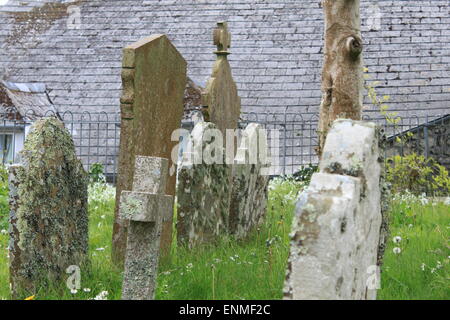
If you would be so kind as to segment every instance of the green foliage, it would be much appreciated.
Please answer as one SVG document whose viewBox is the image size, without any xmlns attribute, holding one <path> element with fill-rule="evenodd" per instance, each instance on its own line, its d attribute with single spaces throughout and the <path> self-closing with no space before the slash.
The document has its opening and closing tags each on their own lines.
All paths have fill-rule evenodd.
<svg viewBox="0 0 450 320">
<path fill-rule="evenodd" d="M 292 177 L 295 181 L 304 182 L 305 184 L 309 184 L 312 176 L 315 172 L 318 172 L 318 165 L 310 164 L 303 166 L 300 167 L 299 171 L 295 172 L 292 176 Z"/>
<path fill-rule="evenodd" d="M 390 95 L 385 95 L 381 97 L 377 95 L 376 86 L 381 83 L 378 81 L 369 82 L 370 77 L 367 73 L 369 68 L 364 68 L 365 89 L 366 89 L 369 98 L 373 105 L 377 106 L 379 110 L 381 115 L 385 117 L 387 124 L 391 125 L 392 127 L 397 128 L 401 120 L 401 116 L 398 116 L 398 112 L 393 112 L 389 111 L 390 108 L 388 104 L 387 104 L 390 99 Z M 408 132 L 403 135 L 396 137 L 396 142 L 402 144 L 406 143 L 413 135 L 414 133 Z"/>
<path fill-rule="evenodd" d="M 368 96 L 373 105 L 378 107 L 381 114 L 386 118 L 387 122 L 393 125 L 397 125 L 401 119 L 396 112 L 390 112 L 387 103 L 390 99 L 390 95 L 386 95 L 379 97 L 376 90 L 376 86 L 380 84 L 380 81 L 375 81 L 369 82 L 370 77 L 367 73 L 369 68 L 364 68 L 365 89 L 367 90 Z"/>
<path fill-rule="evenodd" d="M 104 168 L 103 164 L 99 163 L 95 163 L 93 164 L 92 164 L 89 171 L 89 175 L 90 181 L 91 183 L 102 182 L 106 182 L 106 179 L 104 173 Z"/>
<path fill-rule="evenodd" d="M 8 226 L 9 209 L 8 200 L 8 195 L 9 191 L 8 184 L 8 176 L 7 169 L 2 165 L 0 165 L 0 231 L 3 230 L 7 230 Z"/>
<path fill-rule="evenodd" d="M 422 196 L 416 196 L 408 193 L 394 196 L 389 213 L 391 235 L 384 258 L 381 276 L 381 289 L 378 293 L 378 299 L 385 300 L 394 300 L 439 299 L 448 300 L 450 296 L 450 253 L 448 228 L 450 227 L 450 218 L 449 213 L 450 198 L 447 198 L 446 202 L 433 200 Z"/>
<path fill-rule="evenodd" d="M 156 299 L 281 299 L 289 246 L 289 233 L 296 200 L 299 192 L 304 184 L 294 181 L 285 181 L 281 179 L 274 179 L 270 185 L 267 219 L 247 240 L 237 242 L 230 238 L 223 238 L 218 246 L 204 245 L 191 250 L 173 243 L 172 260 L 160 261 Z M 104 291 L 108 292 L 107 299 L 121 299 L 122 272 L 110 262 L 112 231 L 114 216 L 114 188 L 105 184 L 96 183 L 89 186 L 90 242 L 91 273 L 82 272 L 81 289 L 73 295 L 67 288 L 62 292 L 56 288 L 46 292 L 36 292 L 36 299 L 92 299 Z M 0 259 L 0 298 L 9 298 L 9 284 L 6 255 L 1 254 Z M 0 235 L 0 250 L 7 246 L 7 236 Z M 87 293 L 82 289 L 90 289 Z"/>
<path fill-rule="evenodd" d="M 270 182 L 269 202 L 267 216 L 265 222 L 246 240 L 237 242 L 231 238 L 224 237 L 217 246 L 205 244 L 190 250 L 183 246 L 174 246 L 172 261 L 161 264 L 156 295 L 157 299 L 251 299 L 281 299 L 287 260 L 289 252 L 289 233 L 296 200 L 302 184 L 291 180 L 275 179 Z"/>
<path fill-rule="evenodd" d="M 405 157 L 397 156 L 387 159 L 386 174 L 386 181 L 390 183 L 392 188 L 392 193 L 400 193 L 408 190 L 414 194 L 419 195 L 423 193 L 438 195 L 446 195 L 450 194 L 450 178 L 446 169 L 435 161 L 433 158 L 424 158 L 426 157 L 414 153 Z"/>
<path fill-rule="evenodd" d="M 237 242 L 229 238 L 223 238 L 218 246 L 206 245 L 190 250 L 173 243 L 171 261 L 160 261 L 156 299 L 281 299 L 289 247 L 289 236 L 296 200 L 305 183 L 292 180 L 277 178 L 270 182 L 267 220 L 245 241 Z M 379 299 L 448 299 L 450 295 L 448 283 L 449 271 L 448 227 L 450 223 L 448 213 L 449 203 L 433 202 L 423 196 L 417 197 L 410 194 L 394 197 L 390 212 L 392 236 L 400 236 L 403 240 L 398 244 L 390 239 L 382 272 L 382 284 L 379 293 Z M 81 287 L 76 293 L 71 293 L 65 286 L 63 292 L 55 289 L 45 293 L 37 291 L 36 299 L 40 300 L 47 299 L 51 300 L 64 299 L 74 300 L 85 299 L 93 299 L 101 295 L 108 299 L 121 299 L 122 272 L 110 262 L 112 229 L 114 218 L 114 188 L 101 182 L 89 185 L 90 241 L 90 256 L 92 264 L 91 272 L 87 273 L 82 270 Z M 0 254 L 0 299 L 9 298 L 8 260 L 5 254 Z M 5 252 L 8 236 L 0 234 L 0 251 Z M 401 253 L 397 254 L 393 252 L 396 247 L 401 247 Z"/>
</svg>

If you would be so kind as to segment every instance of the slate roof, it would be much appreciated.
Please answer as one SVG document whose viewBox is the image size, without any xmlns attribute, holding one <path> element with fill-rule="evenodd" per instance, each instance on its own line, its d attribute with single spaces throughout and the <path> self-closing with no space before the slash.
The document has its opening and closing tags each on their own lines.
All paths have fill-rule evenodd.
<svg viewBox="0 0 450 320">
<path fill-rule="evenodd" d="M 122 48 L 131 43 L 151 34 L 165 32 L 188 61 L 188 76 L 203 87 L 209 75 L 215 58 L 211 35 L 217 21 L 227 20 L 232 36 L 230 61 L 241 97 L 244 111 L 279 112 L 317 113 L 321 95 L 320 88 L 323 36 L 323 16 L 319 1 L 299 0 L 105 0 L 54 1 L 50 4 L 41 1 L 24 1 L 10 0 L 6 6 L 0 7 L 0 77 L 14 82 L 41 82 L 46 84 L 52 100 L 59 110 L 84 111 L 118 111 L 121 86 L 120 72 Z M 378 94 L 391 96 L 390 107 L 395 110 L 402 110 L 401 114 L 412 113 L 430 114 L 448 112 L 450 97 L 450 21 L 448 0 L 382 0 L 377 2 L 382 10 L 381 29 L 376 31 L 363 30 L 365 63 L 372 79 L 380 81 Z M 67 7 L 74 4 L 81 9 L 81 29 L 67 29 Z M 367 25 L 370 14 L 369 0 L 361 0 L 363 25 Z M 21 6 L 18 2 L 29 2 L 28 6 Z"/>
<path fill-rule="evenodd" d="M 11 117 L 18 119 L 35 120 L 42 117 L 47 116 L 59 115 L 55 107 L 48 97 L 45 84 L 39 83 L 15 83 L 4 81 L 0 81 L 0 118 Z"/>
</svg>

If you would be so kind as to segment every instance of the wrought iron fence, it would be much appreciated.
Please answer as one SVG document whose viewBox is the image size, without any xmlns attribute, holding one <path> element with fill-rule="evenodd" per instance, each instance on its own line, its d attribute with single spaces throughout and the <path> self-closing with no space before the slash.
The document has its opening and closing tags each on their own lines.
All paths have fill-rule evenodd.
<svg viewBox="0 0 450 320">
<path fill-rule="evenodd" d="M 74 112 L 67 112 L 59 113 L 49 112 L 43 115 L 37 115 L 32 112 L 19 113 L 14 110 L 5 109 L 0 112 L 0 160 L 4 163 L 17 161 L 18 153 L 23 146 L 24 139 L 33 121 L 42 116 L 57 116 L 63 121 L 73 137 L 77 153 L 87 171 L 95 163 L 102 163 L 108 180 L 114 183 L 117 172 L 120 132 L 120 113 Z M 303 166 L 317 163 L 316 149 L 318 142 L 317 134 L 318 114 L 301 114 L 289 112 L 283 113 L 242 113 L 240 127 L 244 128 L 248 123 L 254 122 L 262 124 L 268 132 L 269 145 L 273 164 L 273 175 L 286 175 L 295 173 Z M 363 120 L 375 122 L 382 127 L 388 138 L 388 146 L 385 156 L 389 157 L 395 154 L 403 155 L 412 152 L 420 153 L 426 156 L 431 156 L 449 168 L 449 152 L 450 116 L 447 109 L 440 114 L 419 116 L 420 115 L 406 116 L 388 122 L 385 117 L 378 116 L 364 115 Z M 183 127 L 190 130 L 194 124 L 188 121 L 183 123 Z"/>
<path fill-rule="evenodd" d="M 119 152 L 120 130 L 120 113 L 92 112 L 56 112 L 49 111 L 44 114 L 37 114 L 32 110 L 24 112 L 18 112 L 14 109 L 5 109 L 0 112 L 0 138 L 3 142 L 0 145 L 0 160 L 4 163 L 17 162 L 20 157 L 19 151 L 23 148 L 24 140 L 33 122 L 39 118 L 49 116 L 55 116 L 62 120 L 72 136 L 74 141 L 76 152 L 87 171 L 95 163 L 101 163 L 104 167 L 105 175 L 108 181 L 115 183 L 117 171 L 117 157 Z"/>
<path fill-rule="evenodd" d="M 449 110 L 442 110 L 441 114 L 425 115 L 411 115 L 387 118 L 379 115 L 364 114 L 363 120 L 374 122 L 381 127 L 387 138 L 387 147 L 385 151 L 385 158 L 397 155 L 403 156 L 414 152 L 428 157 L 432 157 L 448 168 L 450 167 L 450 119 Z M 279 144 L 270 141 L 271 135 L 268 135 L 272 153 L 280 156 L 279 166 L 274 169 L 277 174 L 293 174 L 303 166 L 310 165 L 317 165 L 318 161 L 316 150 L 318 143 L 317 129 L 318 123 L 318 114 L 276 113 L 268 114 L 244 113 L 242 117 L 242 125 L 252 122 L 262 123 L 268 131 L 273 130 L 279 131 Z"/>
</svg>

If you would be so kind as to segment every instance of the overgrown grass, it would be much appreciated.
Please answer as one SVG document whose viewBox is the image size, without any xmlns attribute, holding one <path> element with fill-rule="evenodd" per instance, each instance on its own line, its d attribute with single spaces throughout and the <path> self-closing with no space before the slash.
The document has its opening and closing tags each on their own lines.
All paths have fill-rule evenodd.
<svg viewBox="0 0 450 320">
<path fill-rule="evenodd" d="M 275 180 L 271 184 L 267 217 L 266 222 L 245 241 L 237 242 L 229 238 L 223 238 L 218 245 L 201 246 L 192 250 L 174 245 L 172 249 L 172 260 L 160 263 L 156 299 L 280 299 L 285 275 L 286 263 L 289 250 L 289 232 L 296 198 L 303 185 L 298 182 Z M 399 236 L 403 239 L 397 244 L 391 241 L 387 250 L 382 276 L 382 287 L 379 293 L 379 299 L 449 299 L 449 231 L 450 223 L 449 206 L 442 203 L 425 203 L 427 200 L 410 196 L 394 200 L 391 212 L 391 238 Z M 90 252 L 92 265 L 90 273 L 82 272 L 81 290 L 73 294 L 66 288 L 47 288 L 35 293 L 35 299 L 92 299 L 104 290 L 108 292 L 107 299 L 121 299 L 122 272 L 111 264 L 110 257 L 114 204 L 114 189 L 100 184 L 95 184 L 90 187 L 89 211 L 90 215 Z M 9 299 L 9 290 L 7 248 L 8 235 L 0 233 L 0 299 Z M 401 254 L 394 254 L 393 247 L 401 247 Z M 421 264 L 425 263 L 424 272 Z"/>
<path fill-rule="evenodd" d="M 229 238 L 222 238 L 217 245 L 201 246 L 191 250 L 173 244 L 171 260 L 162 262 L 159 271 L 156 299 L 281 299 L 287 258 L 289 250 L 289 233 L 296 197 L 302 186 L 299 182 L 283 182 L 276 180 L 271 185 L 268 213 L 266 221 L 245 241 L 237 242 Z M 107 299 L 121 299 L 122 272 L 113 266 L 110 260 L 114 202 L 114 190 L 99 183 L 91 186 L 89 191 L 90 237 L 90 253 L 92 265 L 90 273 L 82 272 L 81 290 L 74 294 L 62 286 L 51 288 L 45 288 L 40 292 L 33 293 L 36 299 L 92 299 L 104 290 L 108 292 Z M 8 274 L 7 243 L 8 235 L 4 234 L 0 236 L 0 246 L 2 254 L 0 258 L 0 299 L 10 299 Z"/>
<path fill-rule="evenodd" d="M 390 213 L 390 219 L 391 239 L 385 255 L 385 262 L 383 267 L 381 289 L 378 294 L 379 299 L 399 299 L 406 300 L 429 299 L 450 299 L 450 219 L 450 204 L 442 201 L 431 201 L 423 197 L 416 197 L 409 194 L 401 197 L 397 197 L 393 200 Z"/>
</svg>

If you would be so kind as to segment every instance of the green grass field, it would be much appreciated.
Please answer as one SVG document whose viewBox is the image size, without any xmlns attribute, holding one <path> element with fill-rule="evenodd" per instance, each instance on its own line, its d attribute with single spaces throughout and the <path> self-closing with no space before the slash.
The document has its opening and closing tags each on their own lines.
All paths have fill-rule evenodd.
<svg viewBox="0 0 450 320">
<path fill-rule="evenodd" d="M 271 183 L 267 218 L 264 224 L 246 241 L 240 242 L 225 238 L 215 245 L 204 246 L 191 250 L 173 245 L 171 259 L 162 261 L 159 270 L 156 299 L 281 299 L 289 246 L 289 233 L 296 198 L 303 185 L 293 182 L 282 182 L 278 180 Z M 450 206 L 442 203 L 426 203 L 414 197 L 406 199 L 393 201 L 391 213 L 391 239 L 386 253 L 382 276 L 382 281 L 379 299 L 450 299 L 449 251 Z M 76 294 L 65 288 L 46 288 L 34 293 L 36 299 L 93 299 L 102 292 L 108 292 L 106 299 L 120 299 L 122 273 L 110 263 L 111 238 L 114 202 L 114 188 L 99 185 L 90 188 L 90 252 L 92 264 L 90 273 L 82 272 L 81 288 Z M 8 234 L 0 234 L 0 299 L 9 299 L 9 289 L 7 247 Z M 398 235 L 402 240 L 397 244 L 391 240 Z M 401 253 L 393 253 L 396 247 L 400 247 Z"/>
</svg>

